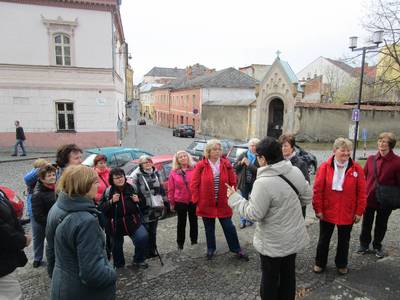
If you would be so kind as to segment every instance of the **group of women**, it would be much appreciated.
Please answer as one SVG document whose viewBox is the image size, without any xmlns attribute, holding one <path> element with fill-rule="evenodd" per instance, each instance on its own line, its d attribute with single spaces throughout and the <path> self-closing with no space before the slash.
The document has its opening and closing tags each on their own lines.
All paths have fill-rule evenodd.
<svg viewBox="0 0 400 300">
<path fill-rule="evenodd" d="M 340 275 L 347 273 L 350 234 L 354 223 L 359 222 L 364 214 L 359 253 L 367 253 L 371 239 L 371 228 L 376 213 L 375 235 L 372 243 L 377 257 L 383 257 L 382 242 L 391 210 L 382 210 L 376 202 L 374 184 L 377 179 L 387 185 L 400 186 L 400 158 L 392 152 L 397 141 L 392 133 L 382 133 L 378 140 L 378 153 L 369 158 L 364 171 L 361 166 L 350 158 L 352 143 L 345 138 L 337 138 L 333 146 L 333 155 L 319 167 L 315 178 L 313 192 L 308 177 L 295 164 L 302 165 L 294 157 L 294 138 L 290 136 L 284 137 L 279 141 L 268 137 L 254 143 L 246 156 L 241 159 L 241 169 L 246 169 L 250 164 L 258 166 L 250 172 L 243 171 L 244 179 L 253 177 L 251 191 L 236 191 L 236 177 L 233 166 L 222 155 L 221 143 L 217 140 L 209 140 L 204 150 L 204 158 L 195 165 L 186 151 L 178 151 L 173 158 L 173 167 L 168 182 L 168 197 L 172 210 L 177 212 L 177 246 L 180 251 L 184 248 L 187 218 L 189 218 L 191 245 L 198 242 L 198 217 L 202 218 L 207 243 L 206 258 L 212 260 L 216 252 L 215 223 L 217 217 L 222 227 L 229 249 L 240 259 L 247 261 L 248 257 L 241 248 L 235 226 L 231 219 L 234 209 L 247 222 L 256 222 L 253 244 L 260 255 L 262 275 L 260 289 L 261 299 L 294 299 L 296 287 L 295 266 L 296 255 L 307 243 L 309 239 L 304 220 L 304 207 L 312 201 L 316 216 L 319 220 L 320 232 L 313 271 L 318 274 L 326 270 L 330 241 L 334 228 L 338 228 L 338 242 L 335 264 Z M 158 254 L 156 241 L 159 212 L 153 207 L 153 197 L 165 195 L 160 177 L 150 157 L 144 156 L 139 159 L 139 168 L 134 172 L 132 183 L 128 183 L 124 172 L 121 168 L 107 169 L 105 156 L 96 156 L 94 169 L 73 163 L 80 161 L 75 156 L 80 153 L 72 151 L 69 156 L 73 161 L 64 162 L 65 170 L 55 172 L 50 166 L 40 169 L 38 190 L 42 191 L 54 188 L 53 182 L 57 176 L 58 199 L 48 213 L 46 227 L 48 271 L 52 281 L 52 299 L 62 299 L 63 291 L 68 290 L 69 296 L 111 299 L 115 297 L 116 273 L 109 260 L 112 255 L 114 267 L 119 268 L 125 265 L 123 250 L 124 237 L 128 236 L 136 247 L 132 263 L 139 268 L 147 268 L 146 259 Z M 102 233 L 99 223 L 105 228 L 107 240 Z M 36 214 L 35 221 L 44 222 L 40 215 Z"/>
</svg>

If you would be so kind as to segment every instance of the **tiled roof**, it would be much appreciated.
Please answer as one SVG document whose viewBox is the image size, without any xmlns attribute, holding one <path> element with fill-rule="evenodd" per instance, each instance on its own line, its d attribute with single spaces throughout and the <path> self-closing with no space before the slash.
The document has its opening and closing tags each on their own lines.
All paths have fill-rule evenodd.
<svg viewBox="0 0 400 300">
<path fill-rule="evenodd" d="M 184 76 L 185 72 L 185 69 L 172 68 L 154 67 L 144 76 L 149 76 L 168 77 L 179 77 Z"/>
<path fill-rule="evenodd" d="M 341 61 L 335 60 L 329 58 L 325 58 L 325 59 L 341 69 L 346 72 L 350 75 L 354 76 L 354 68 L 345 63 Z"/>
</svg>

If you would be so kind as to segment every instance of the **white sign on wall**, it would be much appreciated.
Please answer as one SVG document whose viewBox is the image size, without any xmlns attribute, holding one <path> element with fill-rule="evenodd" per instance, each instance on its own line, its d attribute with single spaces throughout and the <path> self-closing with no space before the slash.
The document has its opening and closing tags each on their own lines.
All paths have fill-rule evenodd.
<svg viewBox="0 0 400 300">
<path fill-rule="evenodd" d="M 354 140 L 355 133 L 355 129 L 356 125 L 354 124 L 350 124 L 349 127 L 349 134 L 348 138 L 351 140 Z M 359 133 L 360 131 L 358 127 L 357 134 L 357 139 L 359 139 Z"/>
<path fill-rule="evenodd" d="M 96 98 L 96 104 L 100 106 L 104 106 L 106 103 L 106 99 L 104 98 Z"/>
</svg>

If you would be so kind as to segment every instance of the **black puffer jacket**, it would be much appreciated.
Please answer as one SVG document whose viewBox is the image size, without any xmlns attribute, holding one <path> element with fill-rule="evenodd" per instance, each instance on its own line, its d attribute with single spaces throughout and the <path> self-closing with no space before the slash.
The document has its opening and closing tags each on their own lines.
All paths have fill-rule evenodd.
<svg viewBox="0 0 400 300">
<path fill-rule="evenodd" d="M 54 189 L 48 188 L 39 180 L 36 185 L 32 197 L 32 211 L 36 222 L 43 226 L 46 226 L 48 214 L 51 208 L 54 204 L 56 199 L 56 195 Z"/>
<path fill-rule="evenodd" d="M 257 173 L 257 169 L 260 167 L 258 163 L 257 158 L 254 163 L 255 164 L 251 163 L 247 166 L 240 163 L 243 159 L 243 158 L 247 157 L 247 152 L 250 150 L 247 150 L 247 151 L 241 154 L 237 159 L 234 164 L 235 171 L 237 175 L 237 189 L 243 191 L 241 192 L 246 191 L 250 192 L 252 189 L 254 182 L 256 179 Z"/>
<path fill-rule="evenodd" d="M 6 276 L 14 271 L 18 267 L 24 266 L 27 262 L 27 258 L 23 250 L 26 244 L 26 239 L 24 231 L 18 220 L 14 210 L 11 204 L 3 192 L 0 189 L 0 262 L 0 277 Z"/>
<path fill-rule="evenodd" d="M 141 223 L 138 205 L 132 199 L 133 195 L 137 194 L 134 189 L 130 184 L 126 183 L 121 193 L 115 186 L 111 186 L 106 189 L 100 202 L 98 207 L 107 218 L 105 228 L 107 233 L 111 235 L 133 235 Z M 120 201 L 111 204 L 110 201 L 115 193 L 120 194 Z"/>
</svg>

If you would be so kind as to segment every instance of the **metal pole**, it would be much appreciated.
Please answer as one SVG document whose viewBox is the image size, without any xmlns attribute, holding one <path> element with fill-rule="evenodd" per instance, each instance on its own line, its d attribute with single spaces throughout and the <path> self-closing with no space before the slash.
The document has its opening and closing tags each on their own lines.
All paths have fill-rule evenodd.
<svg viewBox="0 0 400 300">
<path fill-rule="evenodd" d="M 361 70 L 360 83 L 358 100 L 357 104 L 357 108 L 358 108 L 360 112 L 360 116 L 358 117 L 361 117 L 361 113 L 360 108 L 361 104 L 362 92 L 363 81 L 364 73 L 364 68 L 366 52 L 366 48 L 365 46 L 362 50 L 362 57 Z M 358 133 L 359 123 L 358 119 L 357 119 L 355 127 L 354 138 L 353 156 L 353 160 L 356 160 L 356 153 L 358 138 Z"/>
</svg>

